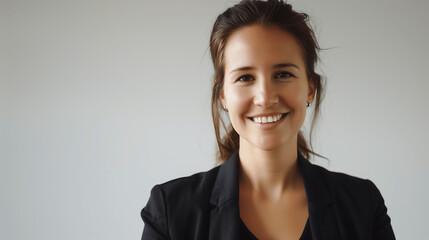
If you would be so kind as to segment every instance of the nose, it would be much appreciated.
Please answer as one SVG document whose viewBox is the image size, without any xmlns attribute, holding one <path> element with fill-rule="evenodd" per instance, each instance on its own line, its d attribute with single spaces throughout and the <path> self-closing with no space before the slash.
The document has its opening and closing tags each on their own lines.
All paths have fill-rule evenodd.
<svg viewBox="0 0 429 240">
<path fill-rule="evenodd" d="M 254 104 L 258 106 L 266 108 L 271 106 L 279 102 L 279 98 L 277 92 L 276 86 L 270 78 L 264 77 L 265 78 L 260 78 L 255 85 L 255 91 Z"/>
</svg>

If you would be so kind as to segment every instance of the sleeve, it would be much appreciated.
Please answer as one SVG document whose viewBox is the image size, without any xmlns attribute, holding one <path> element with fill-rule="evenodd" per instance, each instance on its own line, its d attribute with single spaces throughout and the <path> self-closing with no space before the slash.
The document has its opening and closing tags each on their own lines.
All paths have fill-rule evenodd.
<svg viewBox="0 0 429 240">
<path fill-rule="evenodd" d="M 371 196 L 374 204 L 374 215 L 372 229 L 372 235 L 371 240 L 396 240 L 391 224 L 391 220 L 387 213 L 387 209 L 385 205 L 384 200 L 380 192 L 373 182 L 368 180 L 370 187 Z"/>
<path fill-rule="evenodd" d="M 141 211 L 141 217 L 145 224 L 142 236 L 142 240 L 166 240 L 170 239 L 168 235 L 168 228 L 167 221 L 166 206 L 165 202 L 164 195 L 160 187 L 157 185 L 151 190 L 151 194 L 147 204 Z"/>
</svg>

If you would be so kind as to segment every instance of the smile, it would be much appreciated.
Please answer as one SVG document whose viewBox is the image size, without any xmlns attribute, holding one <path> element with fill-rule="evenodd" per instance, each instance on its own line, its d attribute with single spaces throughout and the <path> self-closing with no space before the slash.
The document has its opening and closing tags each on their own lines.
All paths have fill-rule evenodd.
<svg viewBox="0 0 429 240">
<path fill-rule="evenodd" d="M 250 119 L 257 123 L 263 123 L 261 124 L 268 123 L 273 123 L 278 121 L 283 118 L 288 114 L 286 113 L 282 114 L 279 114 L 271 116 L 252 117 Z"/>
</svg>

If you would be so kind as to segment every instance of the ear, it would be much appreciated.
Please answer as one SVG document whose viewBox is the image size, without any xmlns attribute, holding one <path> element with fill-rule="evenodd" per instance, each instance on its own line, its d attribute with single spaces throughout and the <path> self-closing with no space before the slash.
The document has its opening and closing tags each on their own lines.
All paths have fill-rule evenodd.
<svg viewBox="0 0 429 240">
<path fill-rule="evenodd" d="M 223 88 L 222 88 L 219 96 L 222 106 L 222 107 L 226 107 L 226 102 Z"/>
<path fill-rule="evenodd" d="M 316 89 L 313 81 L 312 80 L 311 78 L 308 82 L 308 87 L 309 89 L 307 99 L 310 103 L 313 103 L 316 92 Z"/>
</svg>

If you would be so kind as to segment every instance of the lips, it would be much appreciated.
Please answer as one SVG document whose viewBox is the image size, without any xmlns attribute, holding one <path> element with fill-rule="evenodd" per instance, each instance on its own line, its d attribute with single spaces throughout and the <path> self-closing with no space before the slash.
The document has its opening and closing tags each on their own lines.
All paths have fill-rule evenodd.
<svg viewBox="0 0 429 240">
<path fill-rule="evenodd" d="M 257 123 L 263 124 L 270 123 L 274 123 L 285 117 L 288 113 L 284 113 L 282 114 L 277 114 L 261 116 L 249 117 L 249 119 Z"/>
</svg>

